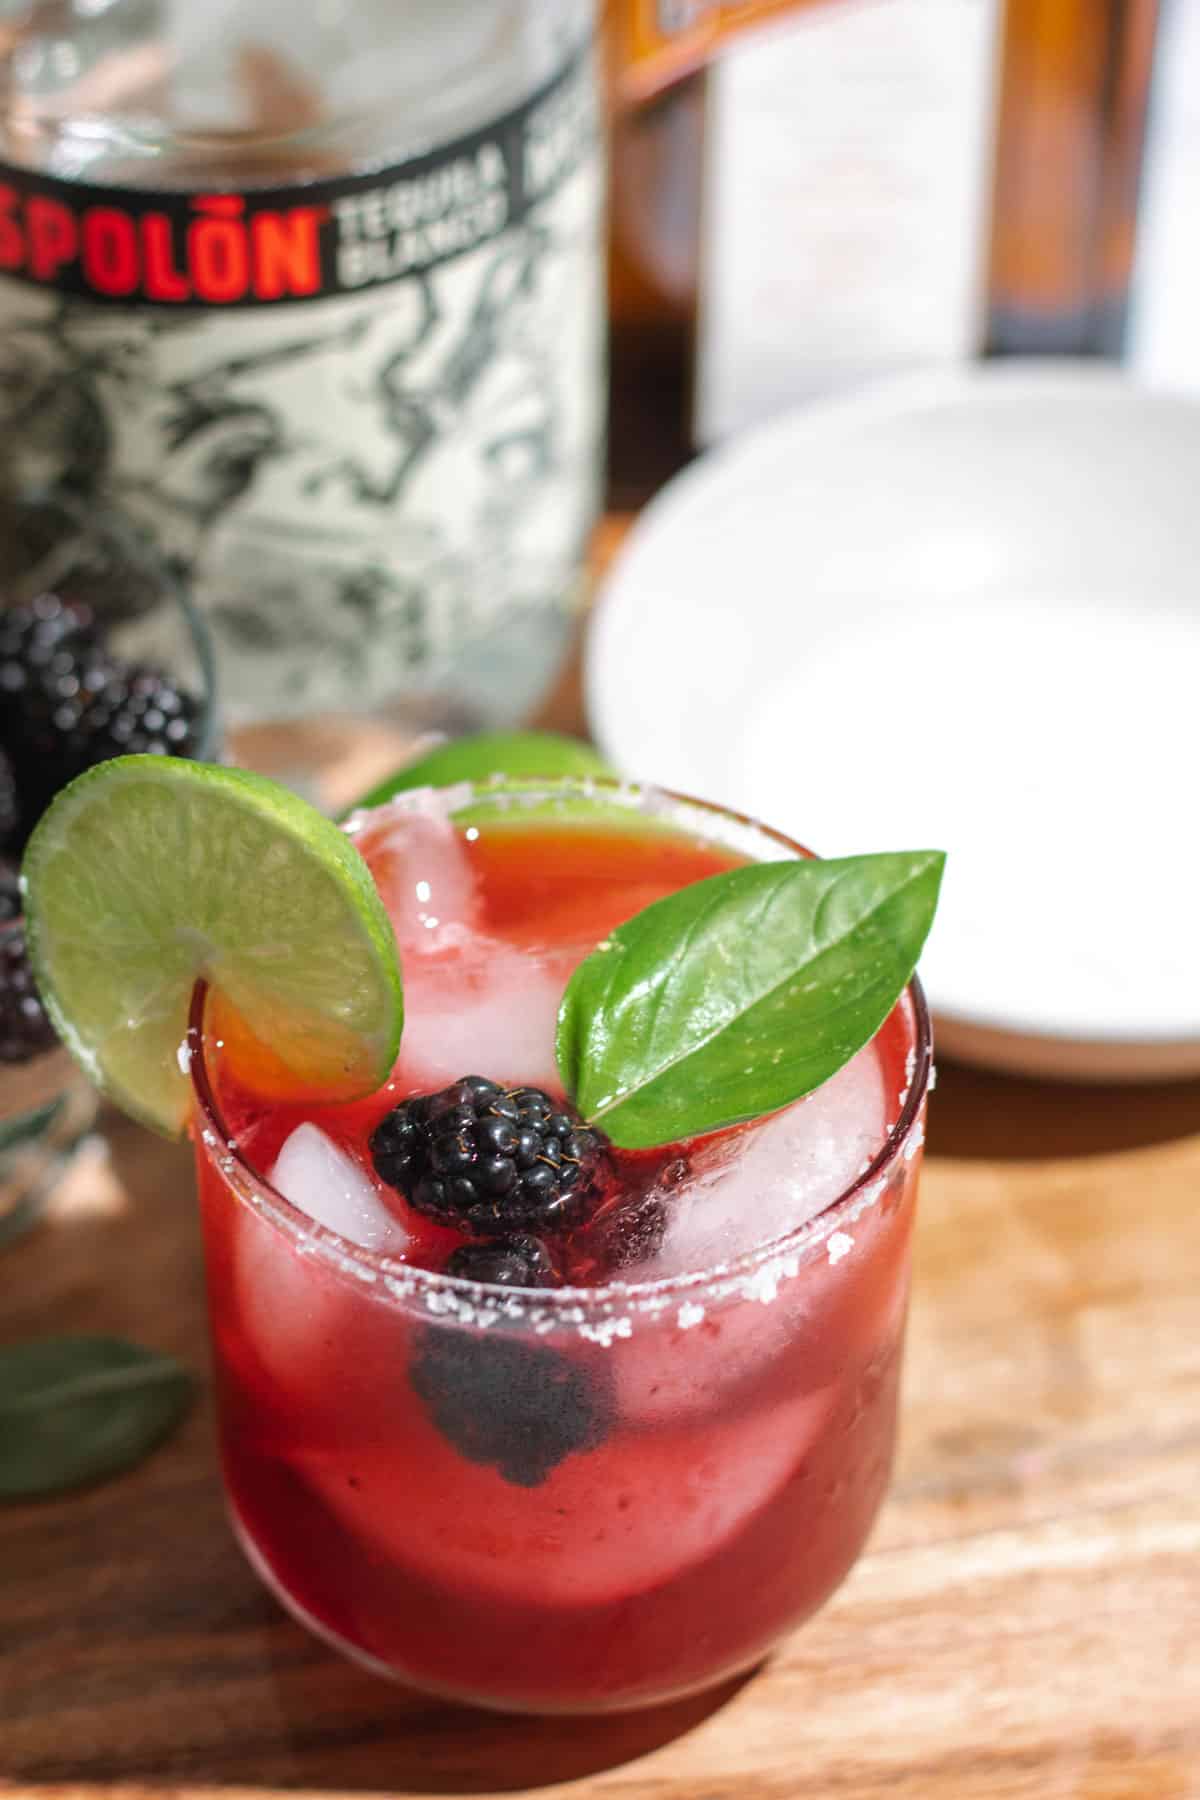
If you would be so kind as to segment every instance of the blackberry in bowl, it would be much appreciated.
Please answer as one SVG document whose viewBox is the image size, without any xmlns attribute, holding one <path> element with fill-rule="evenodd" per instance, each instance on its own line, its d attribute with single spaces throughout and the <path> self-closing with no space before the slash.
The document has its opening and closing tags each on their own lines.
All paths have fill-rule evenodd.
<svg viewBox="0 0 1200 1800">
<path fill-rule="evenodd" d="M 95 1118 L 96 1098 L 55 1038 L 34 986 L 26 951 L 17 872 L 24 845 L 45 808 L 60 789 L 87 769 L 115 755 L 139 752 L 211 759 L 218 747 L 212 651 L 203 619 L 174 575 L 122 524 L 68 496 L 0 497 L 0 1244 L 29 1224 Z"/>
</svg>

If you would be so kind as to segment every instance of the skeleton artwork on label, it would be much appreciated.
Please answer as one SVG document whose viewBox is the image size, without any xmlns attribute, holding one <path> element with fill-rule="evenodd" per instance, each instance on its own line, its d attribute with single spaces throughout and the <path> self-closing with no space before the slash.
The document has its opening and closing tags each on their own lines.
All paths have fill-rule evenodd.
<svg viewBox="0 0 1200 1800">
<path fill-rule="evenodd" d="M 598 251 L 601 186 L 598 157 L 582 145 L 544 187 L 496 212 L 496 228 L 469 247 L 361 286 L 299 301 L 222 307 L 115 305 L 0 276 L 0 426 L 21 480 L 97 500 L 155 547 L 190 581 L 213 622 L 230 714 L 277 713 L 386 703 L 394 694 L 440 683 L 465 646 L 544 613 L 566 616 L 597 500 L 602 391 L 602 299 Z M 392 250 L 411 240 L 393 232 Z"/>
</svg>

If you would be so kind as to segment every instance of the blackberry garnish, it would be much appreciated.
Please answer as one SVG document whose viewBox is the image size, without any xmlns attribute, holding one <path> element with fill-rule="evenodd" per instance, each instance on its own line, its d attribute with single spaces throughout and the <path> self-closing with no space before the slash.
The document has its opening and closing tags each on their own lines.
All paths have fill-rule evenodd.
<svg viewBox="0 0 1200 1800">
<path fill-rule="evenodd" d="M 95 763 L 119 754 L 187 754 L 195 739 L 196 702 L 169 677 L 154 668 L 122 664 L 101 651 L 90 648 L 78 658 L 71 649 L 62 652 L 15 694 L 10 731 L 10 755 L 24 763 L 32 749 L 72 775 Z"/>
<path fill-rule="evenodd" d="M 0 1064 L 23 1063 L 52 1047 L 56 1039 L 37 992 L 27 958 L 23 925 L 9 926 L 0 937 Z"/>
<path fill-rule="evenodd" d="M 0 692 L 9 697 L 21 694 L 38 675 L 57 666 L 60 671 L 98 647 L 93 617 L 88 609 L 67 602 L 54 594 L 43 594 L 28 602 L 0 610 Z"/>
<path fill-rule="evenodd" d="M 660 1249 L 666 1235 L 673 1196 L 693 1175 L 691 1160 L 676 1147 L 645 1152 L 623 1152 L 618 1163 L 619 1185 L 583 1228 L 572 1234 L 565 1247 L 563 1278 L 573 1285 L 601 1285 L 616 1278 L 646 1279 L 639 1267 L 649 1262 Z"/>
<path fill-rule="evenodd" d="M 197 702 L 159 669 L 121 663 L 99 644 L 90 614 L 51 595 L 0 614 L 0 710 L 3 714 L 4 745 L 12 765 L 26 836 L 57 791 L 88 767 L 119 754 L 193 754 L 197 745 Z"/>
<path fill-rule="evenodd" d="M 546 1249 L 538 1239 L 520 1233 L 506 1240 L 464 1244 L 451 1254 L 445 1270 L 451 1276 L 506 1287 L 536 1288 L 555 1284 L 555 1270 Z"/>
<path fill-rule="evenodd" d="M 416 1209 L 439 1222 L 483 1236 L 507 1237 L 514 1233 L 562 1231 L 581 1221 L 601 1196 L 609 1173 L 606 1139 L 541 1090 L 525 1087 L 507 1089 L 482 1077 L 468 1076 L 436 1094 L 413 1097 L 388 1113 L 371 1137 L 371 1154 L 380 1179 L 404 1194 Z"/>
<path fill-rule="evenodd" d="M 537 1487 L 568 1455 L 597 1447 L 607 1433 L 612 1413 L 611 1396 L 593 1372 L 555 1349 L 493 1334 L 475 1335 L 459 1327 L 424 1326 L 410 1368 L 411 1384 L 438 1430 L 469 1462 L 495 1467 L 504 1479 L 520 1487 Z"/>
<path fill-rule="evenodd" d="M 128 754 L 192 755 L 197 741 L 197 705 L 193 697 L 162 672 L 151 667 L 114 665 L 110 683 L 95 695 L 74 729 L 74 741 L 89 764 L 112 756 Z"/>
</svg>

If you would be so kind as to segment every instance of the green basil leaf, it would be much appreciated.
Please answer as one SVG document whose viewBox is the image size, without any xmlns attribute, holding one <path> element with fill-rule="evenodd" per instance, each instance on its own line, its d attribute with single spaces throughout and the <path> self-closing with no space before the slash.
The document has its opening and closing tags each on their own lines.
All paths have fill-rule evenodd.
<svg viewBox="0 0 1200 1800">
<path fill-rule="evenodd" d="M 192 1377 L 175 1359 L 111 1337 L 73 1336 L 33 1340 L 0 1348 L 0 1500 L 57 1494 L 133 1467 L 168 1434 L 186 1412 L 194 1391 Z"/>
<path fill-rule="evenodd" d="M 546 731 L 477 733 L 445 743 L 382 780 L 359 799 L 351 810 L 381 805 L 398 793 L 420 787 L 447 787 L 463 781 L 481 784 L 502 776 L 520 780 L 594 776 L 611 778 L 613 772 L 596 750 L 582 740 Z"/>
<path fill-rule="evenodd" d="M 650 906 L 620 927 L 575 969 L 558 1014 L 557 1055 L 560 1074 L 577 1107 L 623 1148 L 643 1148 L 685 1139 L 773 1111 L 818 1087 L 870 1040 L 904 990 L 932 923 L 944 861 L 937 851 L 752 864 L 697 882 Z"/>
</svg>

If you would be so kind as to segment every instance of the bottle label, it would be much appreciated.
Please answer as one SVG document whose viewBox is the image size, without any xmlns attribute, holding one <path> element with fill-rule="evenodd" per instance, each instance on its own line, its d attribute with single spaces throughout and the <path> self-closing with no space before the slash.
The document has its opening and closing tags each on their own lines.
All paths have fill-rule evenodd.
<svg viewBox="0 0 1200 1800">
<path fill-rule="evenodd" d="M 602 184 L 594 58 L 577 52 L 550 82 L 492 123 L 402 165 L 284 187 L 198 193 L 90 185 L 0 166 L 0 423 L 8 459 L 22 481 L 68 484 L 146 534 L 193 582 L 217 634 L 227 712 L 239 719 L 383 703 L 399 693 L 455 686 L 458 665 L 490 637 L 537 639 L 536 622 L 568 600 L 597 505 L 603 391 Z"/>
<path fill-rule="evenodd" d="M 708 103 L 696 387 L 696 436 L 707 443 L 756 424 L 777 411 L 876 378 L 965 360 L 977 350 L 983 335 L 985 259 L 990 202 L 992 118 L 1003 9 L 998 0 L 844 0 L 803 12 L 786 28 L 737 45 L 712 74 Z"/>
</svg>

